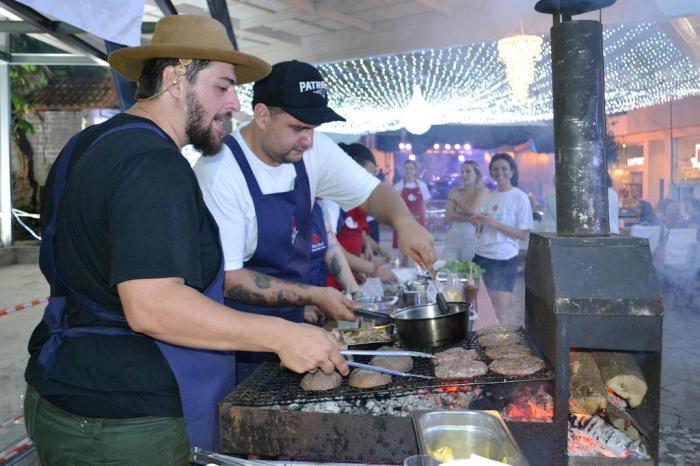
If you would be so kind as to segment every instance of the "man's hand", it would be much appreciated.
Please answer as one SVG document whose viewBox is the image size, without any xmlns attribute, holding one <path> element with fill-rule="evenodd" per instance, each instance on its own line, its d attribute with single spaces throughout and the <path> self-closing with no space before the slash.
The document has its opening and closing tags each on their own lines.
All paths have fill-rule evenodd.
<svg viewBox="0 0 700 466">
<path fill-rule="evenodd" d="M 352 311 L 361 307 L 359 304 L 349 299 L 339 291 L 334 288 L 326 287 L 313 288 L 311 296 L 312 303 L 328 316 L 336 320 L 354 321 L 358 318 Z"/>
<path fill-rule="evenodd" d="M 329 333 L 322 329 L 306 324 L 297 324 L 289 323 L 289 329 L 283 333 L 283 337 L 274 345 L 274 351 L 279 357 L 283 365 L 293 371 L 300 373 L 318 369 L 329 375 L 336 370 L 342 375 L 346 375 L 349 370 L 345 358 L 340 354 L 341 344 Z"/>
<path fill-rule="evenodd" d="M 317 325 L 322 325 L 323 321 L 325 321 L 325 316 L 316 305 L 306 305 L 304 308 L 304 322 L 311 324 Z"/>
<path fill-rule="evenodd" d="M 399 239 L 399 248 L 406 254 L 413 259 L 418 266 L 423 269 L 430 269 L 437 259 L 434 247 L 432 235 L 412 217 L 404 217 L 395 225 Z"/>
</svg>

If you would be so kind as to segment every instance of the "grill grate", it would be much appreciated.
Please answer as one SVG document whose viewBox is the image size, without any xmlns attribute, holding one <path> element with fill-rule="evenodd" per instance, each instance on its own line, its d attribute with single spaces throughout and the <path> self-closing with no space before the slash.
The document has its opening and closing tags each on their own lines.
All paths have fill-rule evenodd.
<svg viewBox="0 0 700 466">
<path fill-rule="evenodd" d="M 433 380 L 395 376 L 389 385 L 367 389 L 360 389 L 349 386 L 346 376 L 340 386 L 332 390 L 315 392 L 305 392 L 299 385 L 304 374 L 297 374 L 281 367 L 279 362 L 266 362 L 254 372 L 226 398 L 226 402 L 240 406 L 263 406 L 312 403 L 328 401 L 342 401 L 366 399 L 380 399 L 384 397 L 397 397 L 414 395 L 421 391 L 438 392 L 447 387 L 510 383 L 550 380 L 554 378 L 554 372 L 545 359 L 545 368 L 531 376 L 519 377 L 503 376 L 489 372 L 485 375 L 463 380 Z M 426 358 L 414 358 L 413 374 L 434 375 L 432 361 Z M 488 363 L 492 360 L 485 356 L 483 349 L 478 343 L 476 335 L 472 335 L 455 346 L 475 349 L 479 355 L 479 359 Z M 421 351 L 432 353 L 443 351 L 448 347 L 425 349 Z M 355 361 L 368 362 L 370 357 L 355 356 Z M 540 354 L 531 348 L 534 354 Z"/>
</svg>

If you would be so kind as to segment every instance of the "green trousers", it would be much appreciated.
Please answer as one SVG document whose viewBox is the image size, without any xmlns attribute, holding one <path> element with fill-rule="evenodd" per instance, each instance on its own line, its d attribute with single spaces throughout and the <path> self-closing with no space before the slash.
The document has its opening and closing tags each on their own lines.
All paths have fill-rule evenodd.
<svg viewBox="0 0 700 466">
<path fill-rule="evenodd" d="M 34 441 L 42 466 L 189 466 L 189 446 L 183 418 L 150 417 L 127 419 L 82 418 L 71 414 L 58 408 L 40 397 L 34 387 L 28 386 L 24 403 L 25 419 L 28 435 Z"/>
</svg>

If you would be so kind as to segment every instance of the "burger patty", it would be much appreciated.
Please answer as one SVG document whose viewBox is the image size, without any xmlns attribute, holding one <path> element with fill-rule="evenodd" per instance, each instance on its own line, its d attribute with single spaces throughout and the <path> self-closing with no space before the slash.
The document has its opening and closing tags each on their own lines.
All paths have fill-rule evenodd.
<svg viewBox="0 0 700 466">
<path fill-rule="evenodd" d="M 489 370 L 497 374 L 508 376 L 529 376 L 539 371 L 545 367 L 543 359 L 533 356 L 524 356 L 522 357 L 513 357 L 498 359 L 492 362 L 488 367 Z"/>
<path fill-rule="evenodd" d="M 517 333 L 508 332 L 504 333 L 494 333 L 482 336 L 478 338 L 479 344 L 483 347 L 499 346 L 504 345 L 519 344 L 523 342 L 522 336 Z"/>
<path fill-rule="evenodd" d="M 488 368 L 486 364 L 480 361 L 469 359 L 451 359 L 435 367 L 435 376 L 439 379 L 465 379 L 487 374 Z"/>
<path fill-rule="evenodd" d="M 460 360 L 464 361 L 469 360 L 474 360 L 478 358 L 477 352 L 472 349 L 468 349 L 461 347 L 454 347 L 439 353 L 434 354 L 433 363 L 436 366 L 456 360 Z"/>
<path fill-rule="evenodd" d="M 509 357 L 517 356 L 518 357 L 526 356 L 531 354 L 530 349 L 526 346 L 519 344 L 509 344 L 507 345 L 502 345 L 487 347 L 485 349 L 485 355 L 489 358 L 493 360 Z"/>
</svg>

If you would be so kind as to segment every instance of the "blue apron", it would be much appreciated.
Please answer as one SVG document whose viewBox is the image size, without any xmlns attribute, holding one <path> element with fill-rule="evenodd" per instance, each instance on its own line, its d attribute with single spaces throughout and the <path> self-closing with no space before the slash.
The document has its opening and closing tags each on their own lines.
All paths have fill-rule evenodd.
<svg viewBox="0 0 700 466">
<path fill-rule="evenodd" d="M 296 176 L 293 190 L 281 193 L 263 194 L 242 149 L 236 140 L 230 135 L 223 139 L 231 151 L 245 178 L 249 192 L 253 200 L 257 221 L 258 236 L 256 249 L 253 255 L 244 265 L 246 269 L 291 282 L 308 284 L 309 271 L 311 203 L 309 182 L 303 161 L 294 163 Z M 264 315 L 276 316 L 295 322 L 303 322 L 303 307 L 269 307 L 252 305 L 225 298 L 225 304 L 237 310 Z M 238 352 L 236 364 L 238 384 L 242 382 L 262 363 L 272 359 L 272 353 L 256 352 Z"/>
<path fill-rule="evenodd" d="M 64 339 L 90 335 L 121 336 L 142 336 L 130 330 L 124 315 L 113 312 L 83 296 L 69 286 L 56 257 L 55 244 L 58 213 L 58 207 L 68 179 L 68 170 L 78 136 L 75 135 L 58 157 L 52 192 L 54 207 L 40 247 L 40 267 L 48 282 L 56 286 L 57 292 L 50 298 L 42 319 L 49 328 L 50 336 L 43 346 L 39 358 L 46 379 L 50 377 L 57 353 Z M 187 348 L 155 341 L 167 361 L 178 384 L 181 404 L 190 446 L 212 450 L 218 448 L 218 420 L 216 404 L 235 387 L 235 354 L 231 352 L 220 352 Z M 88 327 L 69 327 L 65 308 L 67 295 L 71 295 L 92 314 L 111 325 L 120 324 L 120 326 Z M 90 150 L 96 143 L 114 133 L 132 129 L 140 129 L 155 132 L 165 139 L 167 138 L 161 130 L 149 124 L 133 123 L 114 128 L 100 135 L 86 150 Z M 218 303 L 223 303 L 223 256 L 218 273 L 203 294 Z"/>
<path fill-rule="evenodd" d="M 328 247 L 327 233 L 322 209 L 318 203 L 315 203 L 312 210 L 311 237 L 310 267 L 309 278 L 309 285 L 315 286 L 324 287 L 328 273 L 325 261 L 325 257 Z"/>
</svg>

